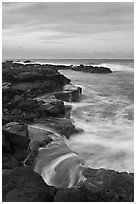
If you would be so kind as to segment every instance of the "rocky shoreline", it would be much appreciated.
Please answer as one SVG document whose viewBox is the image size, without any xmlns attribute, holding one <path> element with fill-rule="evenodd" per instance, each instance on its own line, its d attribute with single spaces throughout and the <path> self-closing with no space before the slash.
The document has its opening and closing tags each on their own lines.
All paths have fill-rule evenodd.
<svg viewBox="0 0 136 204">
<path fill-rule="evenodd" d="M 134 202 L 134 174 L 123 172 L 120 173 L 113 170 L 84 168 L 83 172 L 82 172 L 86 180 L 79 183 L 71 188 L 57 188 L 46 184 L 40 175 L 33 171 L 36 157 L 37 157 L 39 148 L 44 147 L 53 141 L 54 136 L 51 131 L 52 128 L 57 131 L 63 137 L 69 138 L 71 136 L 81 131 L 76 129 L 70 117 L 71 106 L 65 106 L 63 101 L 72 102 L 79 102 L 82 91 L 81 87 L 74 86 L 71 84 L 71 80 L 60 74 L 58 70 L 63 69 L 71 69 L 77 71 L 81 71 L 93 73 L 112 73 L 109 68 L 101 67 L 103 68 L 82 65 L 74 67 L 73 66 L 51 65 L 30 64 L 30 61 L 26 61 L 27 64 L 15 63 L 11 61 L 2 63 L 2 80 L 3 84 L 2 89 L 2 147 L 3 189 L 3 201 L 6 202 L 92 202 Z M 47 128 L 44 135 L 31 134 L 33 126 L 38 124 Z"/>
</svg>

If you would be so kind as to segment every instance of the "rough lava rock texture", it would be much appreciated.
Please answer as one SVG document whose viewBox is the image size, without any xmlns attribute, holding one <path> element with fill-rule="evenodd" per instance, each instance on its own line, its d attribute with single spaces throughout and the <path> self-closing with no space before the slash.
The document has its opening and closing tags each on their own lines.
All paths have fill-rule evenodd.
<svg viewBox="0 0 136 204">
<path fill-rule="evenodd" d="M 19 163 L 15 157 L 11 154 L 4 152 L 3 151 L 2 158 L 2 168 L 5 169 L 13 169 L 20 166 Z"/>
<path fill-rule="evenodd" d="M 52 67 L 46 65 L 34 64 L 25 64 L 25 65 L 17 63 L 2 63 L 2 78 L 3 82 L 10 82 L 12 87 L 15 89 L 26 91 L 29 89 L 30 92 L 34 94 L 39 94 L 56 90 L 61 90 L 66 83 L 67 85 L 70 81 L 71 80 L 67 78 L 58 72 L 56 68 L 52 68 Z"/>
<path fill-rule="evenodd" d="M 119 172 L 112 170 L 101 169 L 97 169 L 85 168 L 84 172 L 83 170 L 83 174 L 87 179 L 88 180 L 84 182 L 79 184 L 81 189 L 85 192 L 88 199 L 88 201 L 93 202 L 119 202 L 133 202 L 134 200 L 134 175 L 133 173 Z"/>
<path fill-rule="evenodd" d="M 79 188 L 75 187 L 71 187 L 73 188 L 63 188 L 57 189 L 57 191 L 54 198 L 54 202 L 87 202 L 88 200 L 85 193 Z"/>
<path fill-rule="evenodd" d="M 3 168 L 5 169 L 10 168 L 8 169 L 13 168 L 20 165 L 27 156 L 29 152 L 29 145 L 30 139 L 28 135 L 27 129 L 27 125 L 21 123 L 21 124 L 17 122 L 10 122 L 12 123 L 7 123 L 7 124 L 3 126 L 2 133 L 3 131 L 2 138 L 2 148 L 3 156 L 2 154 L 3 162 Z"/>
<path fill-rule="evenodd" d="M 4 126 L 3 127 L 3 133 L 9 142 L 13 144 L 14 145 L 19 146 L 25 148 L 27 148 L 30 140 L 28 136 L 27 127 L 25 124 L 21 124 L 17 122 L 12 122 L 10 123 L 9 123 Z"/>
<path fill-rule="evenodd" d="M 58 188 L 55 196 L 54 199 L 55 202 L 133 202 L 134 200 L 134 174 L 130 173 L 131 174 L 124 172 L 119 172 L 112 170 L 101 169 L 97 169 L 85 168 L 84 172 L 83 170 L 83 175 L 85 176 L 86 180 L 82 182 L 79 183 L 78 186 L 73 187 L 68 189 L 64 188 Z"/>
<path fill-rule="evenodd" d="M 53 201 L 53 196 L 50 192 L 50 187 L 43 181 L 42 177 L 29 168 L 17 168 L 4 174 L 3 175 L 3 181 L 2 179 L 3 187 L 3 191 L 2 193 L 3 197 L 3 202 L 49 202 Z"/>
<path fill-rule="evenodd" d="M 54 93 L 55 97 L 58 99 L 60 99 L 67 102 L 79 102 L 81 93 L 82 93 L 82 88 L 78 86 L 71 85 L 67 85 L 63 87 L 63 91 L 58 92 Z"/>
<path fill-rule="evenodd" d="M 76 128 L 70 118 L 55 118 L 51 117 L 49 118 L 45 118 L 44 120 L 44 118 L 40 120 L 41 119 L 35 120 L 35 121 L 54 129 L 57 130 L 60 135 L 65 136 L 68 140 L 70 136 L 74 134 L 76 134 L 82 131 L 81 129 L 76 129 Z"/>
</svg>

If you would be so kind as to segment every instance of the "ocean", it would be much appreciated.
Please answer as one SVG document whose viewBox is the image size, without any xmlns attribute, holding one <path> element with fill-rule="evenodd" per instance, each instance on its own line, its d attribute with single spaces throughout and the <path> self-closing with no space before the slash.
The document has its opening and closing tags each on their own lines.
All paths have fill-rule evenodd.
<svg viewBox="0 0 136 204">
<path fill-rule="evenodd" d="M 70 70 L 59 70 L 59 72 L 70 78 L 72 83 L 81 87 L 83 91 L 81 97 L 80 102 L 76 103 L 65 103 L 72 105 L 71 118 L 76 127 L 83 129 L 82 133 L 71 136 L 69 140 L 60 141 L 47 148 L 43 149 L 38 162 L 42 159 L 42 164 L 39 171 L 39 162 L 34 169 L 38 172 L 40 171 L 44 179 L 48 184 L 62 187 L 65 186 L 71 187 L 81 176 L 81 166 L 93 168 L 101 168 L 112 169 L 118 171 L 134 172 L 134 61 L 129 59 L 76 59 L 66 59 L 62 60 L 56 59 L 58 60 L 30 60 L 34 63 L 37 62 L 41 63 L 54 64 L 77 65 L 81 64 L 88 65 L 104 66 L 108 67 L 112 70 L 112 74 L 93 74 Z M 60 178 L 64 178 L 61 183 Z M 77 176 L 77 170 L 79 173 Z"/>
<path fill-rule="evenodd" d="M 113 72 L 110 74 L 92 74 L 74 71 L 66 70 L 61 70 L 61 73 L 71 79 L 73 84 L 81 86 L 83 90 L 83 94 L 79 103 L 72 103 L 72 111 L 71 116 L 76 126 L 81 128 L 85 131 L 82 134 L 76 135 L 70 138 L 68 142 L 69 147 L 81 157 L 84 161 L 86 167 L 114 169 L 114 170 L 121 171 L 133 172 L 134 170 L 134 101 L 134 65 L 132 60 L 107 60 L 99 63 L 104 65 L 110 68 Z"/>
</svg>

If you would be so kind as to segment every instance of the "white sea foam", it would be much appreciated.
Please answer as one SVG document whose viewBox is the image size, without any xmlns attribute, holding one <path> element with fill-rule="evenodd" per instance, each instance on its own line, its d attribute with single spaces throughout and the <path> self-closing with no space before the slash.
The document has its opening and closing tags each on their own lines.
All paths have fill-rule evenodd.
<svg viewBox="0 0 136 204">
<path fill-rule="evenodd" d="M 134 72 L 134 69 L 130 66 L 117 63 L 118 64 L 114 63 L 103 63 L 96 65 L 96 64 L 92 66 L 105 67 L 109 68 L 113 71 L 129 71 Z"/>
</svg>

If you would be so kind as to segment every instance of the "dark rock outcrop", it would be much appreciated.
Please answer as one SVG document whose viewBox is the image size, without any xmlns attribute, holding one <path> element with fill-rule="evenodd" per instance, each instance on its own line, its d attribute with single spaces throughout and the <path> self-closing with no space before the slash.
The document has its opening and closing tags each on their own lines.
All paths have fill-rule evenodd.
<svg viewBox="0 0 136 204">
<path fill-rule="evenodd" d="M 80 189 L 85 192 L 89 202 L 133 202 L 134 200 L 134 176 L 133 174 L 129 174 L 125 172 L 120 172 L 120 173 L 113 170 L 99 169 L 93 169 L 87 168 L 83 171 L 83 175 L 87 178 L 87 181 L 84 182 L 79 184 L 80 185 Z"/>
<path fill-rule="evenodd" d="M 3 191 L 2 195 L 3 199 L 3 202 L 49 202 L 53 201 L 53 196 L 50 192 L 50 187 L 43 181 L 42 177 L 29 168 L 17 168 L 15 169 L 4 174 L 3 173 L 3 178 L 2 182 L 3 186 Z"/>
<path fill-rule="evenodd" d="M 79 188 L 75 187 L 71 188 L 63 188 L 57 189 L 57 191 L 54 198 L 54 202 L 87 202 L 88 200 L 85 193 Z"/>
<path fill-rule="evenodd" d="M 74 66 L 73 65 L 72 70 L 85 72 L 94 73 L 102 73 L 100 74 L 104 73 L 102 74 L 108 73 L 112 73 L 112 72 L 109 68 L 105 67 L 90 66 L 87 66 L 81 65 L 79 66 Z"/>
<path fill-rule="evenodd" d="M 53 118 L 49 117 L 51 118 L 39 119 L 34 121 L 44 125 L 54 129 L 57 130 L 60 135 L 64 136 L 68 139 L 71 135 L 81 132 L 81 128 L 80 130 L 76 129 L 76 128 L 72 122 L 71 119 L 67 118 L 55 118 L 51 117 Z"/>
<path fill-rule="evenodd" d="M 5 169 L 13 169 L 17 167 L 19 167 L 19 163 L 16 158 L 12 155 L 8 153 L 3 153 L 2 156 L 2 168 Z"/>
<path fill-rule="evenodd" d="M 31 63 L 31 61 L 29 60 L 25 60 L 24 63 Z"/>
<path fill-rule="evenodd" d="M 134 175 L 123 172 L 120 173 L 113 170 L 84 168 L 86 169 L 83 171 L 83 175 L 85 176 L 87 180 L 83 181 L 78 184 L 78 186 L 67 189 L 63 188 L 64 189 L 58 189 L 54 198 L 54 201 L 59 202 L 111 202 L 133 202 L 134 200 Z"/>
<path fill-rule="evenodd" d="M 32 91 L 28 91 L 26 92 L 22 90 L 19 90 L 15 88 L 9 88 L 8 90 L 4 91 L 3 92 L 3 99 L 2 97 L 3 103 L 3 123 L 5 123 L 9 121 L 21 121 L 25 123 L 32 122 L 35 118 L 46 117 L 60 117 L 66 113 L 66 109 L 64 105 L 63 101 L 55 99 L 55 96 L 54 99 L 43 101 L 39 101 L 33 98 L 35 98 L 30 92 Z"/>
<path fill-rule="evenodd" d="M 41 115 L 46 114 L 48 118 L 49 117 L 58 117 L 64 115 L 66 111 L 64 104 L 64 102 L 60 100 L 54 99 L 51 100 L 46 102 L 39 107 L 38 111 Z"/>
<path fill-rule="evenodd" d="M 61 99 L 61 100 L 69 102 L 77 102 L 79 101 L 82 90 L 82 88 L 77 86 L 70 85 L 66 85 L 65 87 L 64 85 L 63 91 L 54 93 L 54 95 L 57 99 Z"/>
<path fill-rule="evenodd" d="M 54 81 L 58 82 L 58 85 L 64 85 L 70 82 L 70 80 L 65 77 L 57 71 L 57 69 L 46 65 L 34 64 L 27 64 L 25 65 L 17 63 L 3 63 L 2 65 L 3 73 L 2 71 L 3 82 L 10 82 L 14 83 L 38 81 Z"/>
<path fill-rule="evenodd" d="M 12 60 L 7 60 L 4 62 L 8 63 L 12 63 L 14 61 Z"/>
<path fill-rule="evenodd" d="M 17 163 L 13 161 L 17 160 L 18 162 L 22 162 L 27 156 L 29 152 L 28 146 L 30 141 L 29 136 L 28 138 L 27 126 L 23 124 L 20 124 L 16 122 L 11 122 L 13 123 L 7 123 L 5 126 L 4 125 L 2 130 L 3 134 L 3 144 L 2 148 L 3 152 L 3 168 L 6 168 L 5 165 L 8 165 L 4 163 Z M 8 153 L 9 155 L 6 154 Z M 10 164 L 9 167 L 10 169 Z M 11 166 L 13 166 L 12 164 Z"/>
<path fill-rule="evenodd" d="M 38 154 L 38 152 L 40 147 L 44 147 L 46 146 L 53 141 L 52 138 L 54 135 L 50 130 L 49 128 L 45 126 L 41 124 L 34 124 L 32 125 L 28 125 L 28 132 L 30 140 L 31 140 L 29 144 L 30 152 L 28 156 L 24 162 L 25 165 L 34 168 L 34 166 L 35 160 Z M 47 128 L 47 130 L 45 129 Z"/>
<path fill-rule="evenodd" d="M 19 124 L 18 122 L 13 122 L 9 123 L 4 126 L 3 127 L 3 133 L 6 137 L 9 142 L 16 146 L 21 146 L 19 147 L 27 148 L 30 140 L 28 136 L 27 130 L 27 126 L 23 124 Z"/>
</svg>

